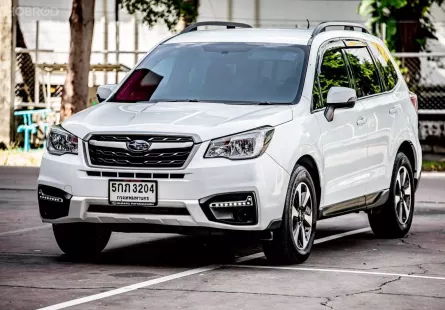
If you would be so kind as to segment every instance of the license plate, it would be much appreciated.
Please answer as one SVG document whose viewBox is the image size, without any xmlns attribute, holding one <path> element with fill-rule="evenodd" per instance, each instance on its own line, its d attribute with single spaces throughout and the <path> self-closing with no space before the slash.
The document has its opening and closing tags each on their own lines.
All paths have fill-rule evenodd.
<svg viewBox="0 0 445 310">
<path fill-rule="evenodd" d="M 109 180 L 109 204 L 114 205 L 144 206 L 152 206 L 157 205 L 157 181 L 126 180 Z"/>
</svg>

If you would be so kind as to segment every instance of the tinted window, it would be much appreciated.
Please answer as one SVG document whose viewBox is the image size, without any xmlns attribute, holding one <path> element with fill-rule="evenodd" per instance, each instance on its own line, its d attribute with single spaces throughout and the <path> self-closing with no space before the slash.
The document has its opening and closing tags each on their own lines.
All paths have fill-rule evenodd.
<svg viewBox="0 0 445 310">
<path fill-rule="evenodd" d="M 114 97 L 113 101 L 125 102 L 148 101 L 154 102 L 161 101 L 187 101 L 192 100 L 222 102 L 239 102 L 243 103 L 268 101 L 274 103 L 290 103 L 295 100 L 300 89 L 300 82 L 305 68 L 307 48 L 294 45 L 282 44 L 215 43 L 184 43 L 182 44 L 167 44 L 161 45 L 148 55 L 123 84 Z"/>
<path fill-rule="evenodd" d="M 387 90 L 392 90 L 395 86 L 397 84 L 398 80 L 397 72 L 391 60 L 390 56 L 387 52 L 384 47 L 379 44 L 374 42 L 370 42 L 369 46 L 370 46 L 372 52 L 377 62 L 377 66 L 378 66 L 385 85 Z"/>
<path fill-rule="evenodd" d="M 327 97 L 328 92 L 330 88 L 335 86 L 344 87 L 350 87 L 350 83 L 347 68 L 344 60 L 343 55 L 340 49 L 330 49 L 324 53 L 322 61 L 320 65 L 320 70 L 318 76 L 316 74 L 316 80 L 314 84 L 313 97 L 314 109 L 319 109 L 324 107 L 326 103 Z"/>
<path fill-rule="evenodd" d="M 361 47 L 359 48 L 348 48 L 344 50 L 346 54 L 353 73 L 357 94 L 358 97 L 362 97 L 371 95 L 376 94 L 382 92 L 378 75 L 378 71 L 368 50 L 366 47 Z"/>
</svg>

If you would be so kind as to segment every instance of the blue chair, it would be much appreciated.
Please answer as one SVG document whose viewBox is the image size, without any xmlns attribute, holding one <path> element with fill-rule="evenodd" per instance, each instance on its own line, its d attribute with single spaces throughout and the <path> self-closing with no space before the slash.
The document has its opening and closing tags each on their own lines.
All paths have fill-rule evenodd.
<svg viewBox="0 0 445 310">
<path fill-rule="evenodd" d="M 14 116 L 22 116 L 24 119 L 24 123 L 17 128 L 17 133 L 24 133 L 24 151 L 27 152 L 30 150 L 30 139 L 32 135 L 37 133 L 38 124 L 32 122 L 32 116 L 36 114 L 43 114 L 44 117 L 46 117 L 46 114 L 52 111 L 51 109 L 41 109 L 39 110 L 30 110 L 18 111 L 14 112 Z M 43 130 L 46 138 L 46 134 L 49 127 L 49 124 L 45 122 L 43 125 Z M 46 139 L 44 140 L 44 146 L 46 146 Z"/>
</svg>

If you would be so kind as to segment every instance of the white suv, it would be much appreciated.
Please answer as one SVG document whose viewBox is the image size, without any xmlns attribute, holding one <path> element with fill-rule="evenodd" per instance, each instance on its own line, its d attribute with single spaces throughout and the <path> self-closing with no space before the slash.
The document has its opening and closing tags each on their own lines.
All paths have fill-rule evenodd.
<svg viewBox="0 0 445 310">
<path fill-rule="evenodd" d="M 75 115 L 50 131 L 38 181 L 38 200 L 42 220 L 51 223 L 60 248 L 69 255 L 90 255 L 104 250 L 112 231 L 135 232 L 166 232 L 192 234 L 256 233 L 261 240 L 267 258 L 278 263 L 301 263 L 308 258 L 313 244 L 317 220 L 358 211 L 367 211 L 373 232 L 380 237 L 402 237 L 410 230 L 414 208 L 414 196 L 421 173 L 421 151 L 418 136 L 417 97 L 409 91 L 397 66 L 383 42 L 370 34 L 360 25 L 335 22 L 322 23 L 312 30 L 249 29 L 250 25 L 222 22 L 205 22 L 195 24 L 156 46 L 127 76 L 118 86 L 102 86 L 98 92 L 99 104 Z M 223 30 L 198 30 L 198 26 L 226 26 Z"/>
</svg>

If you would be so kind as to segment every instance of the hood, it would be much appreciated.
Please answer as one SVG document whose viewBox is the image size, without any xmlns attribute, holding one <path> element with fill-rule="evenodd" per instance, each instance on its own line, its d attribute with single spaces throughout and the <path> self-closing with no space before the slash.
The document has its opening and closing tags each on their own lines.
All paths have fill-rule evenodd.
<svg viewBox="0 0 445 310">
<path fill-rule="evenodd" d="M 121 103 L 105 102 L 78 113 L 61 124 L 64 128 L 82 139 L 89 134 L 97 132 L 154 133 L 165 133 L 192 135 L 198 136 L 203 141 L 236 133 L 268 125 L 275 126 L 290 121 L 292 117 L 292 111 L 289 105 L 261 105 L 209 103 L 203 102 L 170 102 L 148 103 Z"/>
</svg>

